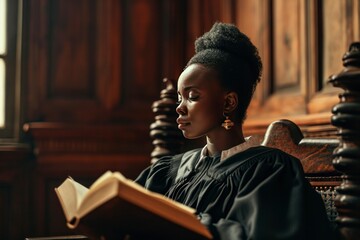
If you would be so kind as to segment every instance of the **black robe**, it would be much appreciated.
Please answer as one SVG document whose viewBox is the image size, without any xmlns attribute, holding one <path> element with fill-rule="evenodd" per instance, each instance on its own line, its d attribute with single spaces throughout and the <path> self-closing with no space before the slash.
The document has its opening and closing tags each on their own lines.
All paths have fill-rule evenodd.
<svg viewBox="0 0 360 240">
<path fill-rule="evenodd" d="M 196 209 L 202 223 L 206 225 L 216 239 L 236 240 L 245 239 L 328 239 L 335 239 L 332 225 L 329 222 L 321 196 L 314 190 L 305 178 L 301 164 L 299 160 L 277 149 L 259 146 L 250 148 L 221 161 L 219 156 L 211 158 L 207 157 L 197 166 L 200 156 L 201 149 L 192 150 L 186 153 L 170 157 L 164 157 L 143 171 L 135 181 L 149 190 L 163 194 L 170 198 Z"/>
</svg>

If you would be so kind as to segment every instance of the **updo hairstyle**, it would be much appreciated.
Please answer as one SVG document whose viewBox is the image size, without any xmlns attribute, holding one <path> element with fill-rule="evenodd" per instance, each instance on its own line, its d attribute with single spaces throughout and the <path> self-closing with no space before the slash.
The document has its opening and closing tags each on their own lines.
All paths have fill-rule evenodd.
<svg viewBox="0 0 360 240">
<path fill-rule="evenodd" d="M 213 69 L 218 73 L 221 83 L 225 90 L 233 91 L 237 93 L 239 101 L 237 112 L 239 119 L 243 122 L 246 116 L 246 112 L 254 92 L 259 81 L 260 81 L 262 69 L 262 63 L 257 49 L 246 35 L 239 30 L 235 25 L 217 22 L 212 27 L 210 31 L 204 34 L 195 41 L 195 54 L 189 61 L 187 66 L 197 63 Z"/>
</svg>

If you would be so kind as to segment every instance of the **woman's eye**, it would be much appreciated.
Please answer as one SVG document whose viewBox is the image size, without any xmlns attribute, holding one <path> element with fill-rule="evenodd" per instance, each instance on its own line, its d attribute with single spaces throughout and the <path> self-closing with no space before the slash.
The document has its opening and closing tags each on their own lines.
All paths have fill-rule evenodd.
<svg viewBox="0 0 360 240">
<path fill-rule="evenodd" d="M 190 91 L 188 97 L 189 100 L 191 101 L 195 101 L 199 98 L 199 94 L 198 93 L 194 91 Z"/>
<path fill-rule="evenodd" d="M 189 96 L 189 100 L 191 101 L 195 101 L 200 97 L 196 95 L 192 95 L 194 96 Z"/>
</svg>

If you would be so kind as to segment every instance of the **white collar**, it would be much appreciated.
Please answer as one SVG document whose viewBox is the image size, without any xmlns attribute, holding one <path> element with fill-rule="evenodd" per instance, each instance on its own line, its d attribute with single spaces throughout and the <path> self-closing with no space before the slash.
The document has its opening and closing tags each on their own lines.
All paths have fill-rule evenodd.
<svg viewBox="0 0 360 240">
<path fill-rule="evenodd" d="M 229 149 L 225 150 L 224 149 L 221 153 L 221 161 L 222 161 L 240 152 L 242 152 L 254 146 L 260 145 L 259 144 L 255 137 L 250 136 L 245 138 L 245 142 L 244 142 Z M 199 162 L 208 155 L 208 152 L 207 145 L 206 145 L 202 148 Z"/>
</svg>

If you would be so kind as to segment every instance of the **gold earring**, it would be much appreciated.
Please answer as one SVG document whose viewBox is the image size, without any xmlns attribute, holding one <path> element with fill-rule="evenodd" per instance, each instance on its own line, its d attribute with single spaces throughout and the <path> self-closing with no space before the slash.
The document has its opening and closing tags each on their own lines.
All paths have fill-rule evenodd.
<svg viewBox="0 0 360 240">
<path fill-rule="evenodd" d="M 226 118 L 222 124 L 221 126 L 225 128 L 227 130 L 231 129 L 234 125 L 234 121 L 233 123 L 229 118 L 229 116 L 225 116 L 225 115 L 224 113 L 225 118 Z"/>
</svg>

